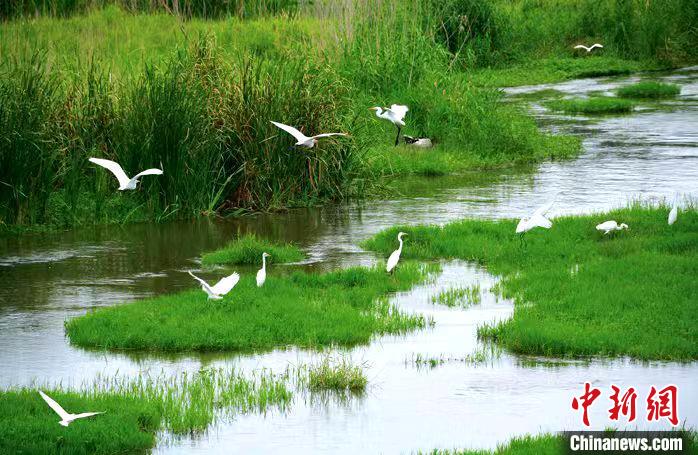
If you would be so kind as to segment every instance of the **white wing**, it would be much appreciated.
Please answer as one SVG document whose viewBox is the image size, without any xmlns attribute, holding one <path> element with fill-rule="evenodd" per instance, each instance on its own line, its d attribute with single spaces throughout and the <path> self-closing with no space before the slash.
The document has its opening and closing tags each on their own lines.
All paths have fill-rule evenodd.
<svg viewBox="0 0 698 455">
<path fill-rule="evenodd" d="M 407 106 L 403 105 L 392 104 L 390 108 L 390 111 L 394 114 L 397 119 L 402 120 L 405 116 L 408 110 L 409 110 Z"/>
<path fill-rule="evenodd" d="M 148 169 L 141 172 L 133 177 L 132 180 L 134 180 L 146 175 L 162 175 L 163 171 L 159 169 L 153 168 L 152 169 Z"/>
<path fill-rule="evenodd" d="M 668 220 L 668 225 L 672 225 L 676 222 L 678 213 L 678 208 L 675 204 L 669 213 Z"/>
<path fill-rule="evenodd" d="M 94 158 L 89 158 L 89 161 L 100 166 L 105 168 L 112 172 L 119 182 L 120 186 L 126 186 L 130 180 L 119 164 L 113 161 L 104 159 Z"/>
<path fill-rule="evenodd" d="M 207 282 L 206 282 L 202 279 L 196 276 L 190 271 L 188 273 L 201 284 L 207 294 L 211 295 L 215 294 L 214 290 L 209 286 Z"/>
<path fill-rule="evenodd" d="M 390 256 L 387 262 L 386 271 L 389 272 L 396 266 L 399 260 L 400 255 L 400 251 L 399 250 L 395 250 Z"/>
<path fill-rule="evenodd" d="M 537 214 L 539 215 L 533 215 L 529 221 L 529 225 L 533 227 L 539 227 L 547 229 L 549 229 L 553 224 L 550 220 L 541 215 Z"/>
<path fill-rule="evenodd" d="M 72 416 L 68 413 L 55 401 L 43 392 L 39 390 L 39 393 L 44 400 L 59 416 L 63 420 L 69 420 Z"/>
<path fill-rule="evenodd" d="M 260 269 L 257 273 L 256 278 L 256 282 L 258 287 L 260 287 L 264 284 L 266 276 L 266 273 L 264 269 Z"/>
<path fill-rule="evenodd" d="M 223 278 L 211 288 L 214 293 L 218 295 L 224 295 L 228 293 L 238 282 L 240 278 L 239 273 L 234 273 L 229 276 Z"/>
<path fill-rule="evenodd" d="M 73 416 L 74 419 L 77 419 L 84 418 L 96 415 L 102 414 L 105 412 L 87 412 L 85 413 L 81 413 Z"/>
<path fill-rule="evenodd" d="M 589 49 L 590 50 L 594 49 L 595 48 L 603 48 L 603 45 L 599 44 L 600 43 L 596 43 L 592 45 Z"/>
<path fill-rule="evenodd" d="M 573 49 L 584 49 L 588 51 L 590 48 L 587 47 L 583 45 L 578 45 L 573 47 L 575 48 Z"/>
<path fill-rule="evenodd" d="M 526 231 L 527 230 L 528 222 L 528 218 L 522 218 L 517 225 L 516 230 L 516 234 L 521 233 Z"/>
<path fill-rule="evenodd" d="M 277 122 L 271 121 L 271 123 L 290 134 L 299 142 L 305 142 L 311 138 L 306 136 L 294 127 L 283 124 Z"/>
<path fill-rule="evenodd" d="M 314 139 L 333 136 L 348 136 L 348 134 L 344 133 L 322 133 L 324 134 L 319 134 L 315 136 L 311 137 Z"/>
</svg>

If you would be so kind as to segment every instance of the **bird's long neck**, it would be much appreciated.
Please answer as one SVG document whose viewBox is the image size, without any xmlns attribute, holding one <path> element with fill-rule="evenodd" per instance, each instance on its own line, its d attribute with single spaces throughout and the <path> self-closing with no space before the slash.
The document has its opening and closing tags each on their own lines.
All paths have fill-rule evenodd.
<svg viewBox="0 0 698 455">
<path fill-rule="evenodd" d="M 266 256 L 263 255 L 263 265 L 262 270 L 266 271 Z"/>
<path fill-rule="evenodd" d="M 402 238 L 398 238 L 399 242 L 399 247 L 397 251 L 400 253 L 401 253 L 403 246 L 403 242 Z"/>
</svg>

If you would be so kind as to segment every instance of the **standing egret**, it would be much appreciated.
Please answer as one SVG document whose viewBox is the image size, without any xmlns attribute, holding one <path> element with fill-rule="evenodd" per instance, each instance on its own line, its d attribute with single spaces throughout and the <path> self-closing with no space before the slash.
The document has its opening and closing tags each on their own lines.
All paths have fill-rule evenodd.
<svg viewBox="0 0 698 455">
<path fill-rule="evenodd" d="M 593 49 L 598 48 L 603 48 L 603 45 L 599 44 L 600 43 L 596 43 L 588 47 L 580 44 L 581 45 L 578 45 L 574 46 L 574 49 L 583 49 L 588 53 L 592 51 Z"/>
<path fill-rule="evenodd" d="M 189 271 L 188 273 L 201 284 L 201 288 L 207 294 L 209 299 L 220 300 L 229 292 L 230 292 L 238 282 L 240 278 L 239 274 L 235 273 L 223 278 L 213 286 L 211 286 L 206 282 Z"/>
<path fill-rule="evenodd" d="M 266 279 L 266 258 L 271 256 L 267 253 L 265 251 L 262 255 L 263 264 L 261 269 L 257 272 L 256 278 L 256 282 L 258 287 L 262 287 Z"/>
<path fill-rule="evenodd" d="M 271 121 L 272 124 L 292 135 L 297 141 L 294 145 L 303 147 L 310 148 L 314 147 L 317 143 L 317 139 L 326 137 L 335 136 L 349 136 L 345 133 L 324 133 L 309 137 L 305 135 L 295 128 L 278 122 Z"/>
<path fill-rule="evenodd" d="M 89 161 L 107 169 L 112 172 L 119 182 L 119 186 L 118 190 L 122 191 L 125 190 L 135 190 L 140 177 L 147 175 L 160 175 L 164 172 L 160 169 L 152 168 L 139 173 L 132 178 L 129 178 L 119 164 L 113 161 L 99 158 L 89 158 Z"/>
<path fill-rule="evenodd" d="M 394 124 L 397 128 L 397 134 L 395 142 L 395 146 L 399 145 L 399 140 L 401 129 L 405 124 L 403 120 L 408 110 L 408 106 L 394 104 L 389 108 L 373 107 L 369 110 L 374 110 L 379 118 L 387 120 Z"/>
<path fill-rule="evenodd" d="M 672 204 L 672 208 L 668 216 L 668 223 L 669 225 L 673 225 L 677 220 L 678 212 L 678 202 L 677 197 L 675 194 L 674 199 Z"/>
<path fill-rule="evenodd" d="M 44 400 L 58 415 L 62 419 L 59 422 L 60 425 L 66 427 L 75 420 L 92 416 L 105 413 L 103 412 L 89 412 L 77 414 L 71 414 L 66 411 L 55 401 L 39 389 L 39 393 Z"/>
<path fill-rule="evenodd" d="M 604 231 L 604 235 L 606 235 L 613 231 L 619 231 L 625 229 L 629 229 L 628 225 L 624 223 L 618 224 L 615 220 L 611 220 L 602 223 L 596 226 L 597 231 Z"/>
<path fill-rule="evenodd" d="M 397 237 L 399 242 L 399 248 L 392 253 L 389 257 L 387 262 L 386 271 L 392 274 L 400 258 L 401 253 L 403 246 L 403 242 L 402 237 L 408 235 L 403 232 L 399 232 Z"/>
</svg>

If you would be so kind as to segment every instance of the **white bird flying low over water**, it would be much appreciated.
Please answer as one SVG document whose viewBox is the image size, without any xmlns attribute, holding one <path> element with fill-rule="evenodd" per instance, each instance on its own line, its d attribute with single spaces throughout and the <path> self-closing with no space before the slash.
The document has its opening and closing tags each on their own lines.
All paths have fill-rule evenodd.
<svg viewBox="0 0 698 455">
<path fill-rule="evenodd" d="M 592 51 L 593 49 L 598 48 L 603 48 L 603 45 L 599 44 L 600 43 L 595 43 L 589 47 L 579 44 L 581 45 L 578 45 L 574 46 L 574 49 L 583 49 L 588 53 Z"/>
<path fill-rule="evenodd" d="M 73 421 L 78 419 L 85 418 L 104 413 L 105 412 L 89 412 L 77 414 L 71 414 L 66 411 L 55 401 L 43 392 L 39 390 L 39 393 L 44 400 L 58 415 L 62 420 L 58 423 L 66 428 Z"/>
<path fill-rule="evenodd" d="M 285 131 L 294 137 L 297 141 L 294 145 L 303 147 L 310 148 L 314 147 L 317 143 L 317 139 L 326 137 L 337 136 L 349 136 L 345 133 L 325 133 L 316 135 L 311 137 L 305 135 L 295 128 L 275 121 L 271 121 L 272 124 Z"/>
<path fill-rule="evenodd" d="M 107 169 L 112 172 L 119 182 L 119 186 L 118 190 L 135 190 L 140 177 L 147 175 L 159 175 L 163 174 L 163 170 L 154 168 L 146 170 L 136 175 L 132 178 L 129 178 L 119 164 L 113 161 L 99 158 L 89 158 L 89 161 Z"/>
<path fill-rule="evenodd" d="M 403 232 L 399 232 L 397 237 L 399 244 L 399 248 L 392 253 L 389 257 L 387 263 L 386 270 L 388 273 L 392 273 L 398 262 L 400 258 L 401 253 L 403 246 L 403 242 L 402 237 L 408 235 Z"/>
<path fill-rule="evenodd" d="M 606 235 L 613 231 L 619 231 L 625 229 L 629 229 L 628 225 L 624 223 L 618 224 L 615 220 L 611 220 L 602 223 L 596 226 L 596 229 L 600 231 L 604 231 L 604 235 Z"/>
<path fill-rule="evenodd" d="M 405 124 L 403 119 L 408 111 L 408 106 L 394 104 L 389 108 L 373 107 L 369 110 L 374 110 L 379 118 L 387 120 L 394 124 L 397 128 L 397 134 L 395 142 L 396 147 L 399 143 L 399 140 L 401 129 Z"/>
<path fill-rule="evenodd" d="M 257 273 L 256 278 L 256 282 L 258 287 L 262 287 L 266 279 L 266 258 L 271 256 L 268 253 L 264 252 L 262 256 L 263 263 L 262 267 Z"/>
<path fill-rule="evenodd" d="M 677 196 L 675 196 L 672 204 L 672 208 L 668 216 L 668 223 L 669 225 L 673 225 L 677 220 L 678 214 L 678 203 Z"/>
<path fill-rule="evenodd" d="M 239 273 L 235 273 L 223 278 L 219 281 L 214 286 L 210 286 L 206 281 L 196 276 L 190 271 L 188 273 L 201 284 L 201 288 L 207 294 L 209 299 L 219 300 L 223 298 L 223 296 L 230 292 L 240 279 Z"/>
</svg>

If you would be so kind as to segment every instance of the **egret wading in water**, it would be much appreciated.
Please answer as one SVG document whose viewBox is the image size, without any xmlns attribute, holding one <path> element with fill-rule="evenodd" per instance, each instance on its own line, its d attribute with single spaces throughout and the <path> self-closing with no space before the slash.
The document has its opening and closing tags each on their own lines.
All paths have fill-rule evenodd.
<svg viewBox="0 0 698 455">
<path fill-rule="evenodd" d="M 58 415 L 62 419 L 58 423 L 66 428 L 73 421 L 78 419 L 85 418 L 104 413 L 105 412 L 88 412 L 77 414 L 71 414 L 66 411 L 54 400 L 43 392 L 39 390 L 39 394 L 44 400 Z"/>
<path fill-rule="evenodd" d="M 125 190 L 135 190 L 140 177 L 147 175 L 159 175 L 163 174 L 163 170 L 154 168 L 143 171 L 139 173 L 132 178 L 129 178 L 120 165 L 114 161 L 97 158 L 89 158 L 89 161 L 107 169 L 112 172 L 119 182 L 119 186 L 118 190 L 122 191 Z"/>
<path fill-rule="evenodd" d="M 600 43 L 596 43 L 588 47 L 580 44 L 581 45 L 578 45 L 574 46 L 574 49 L 583 49 L 588 53 L 590 53 L 593 49 L 598 48 L 603 48 L 603 45 L 599 44 Z"/>
<path fill-rule="evenodd" d="M 408 106 L 394 104 L 389 108 L 373 107 L 369 109 L 376 111 L 376 116 L 389 121 L 395 125 L 397 129 L 397 134 L 395 142 L 395 146 L 399 145 L 399 140 L 401 129 L 405 124 L 403 120 L 408 110 Z"/>
<path fill-rule="evenodd" d="M 239 273 L 235 273 L 223 278 L 213 286 L 211 286 L 204 280 L 196 276 L 190 271 L 188 273 L 201 284 L 201 288 L 207 294 L 209 299 L 217 300 L 221 300 L 223 296 L 230 292 L 240 279 Z"/>
<path fill-rule="evenodd" d="M 263 262 L 262 267 L 257 273 L 256 278 L 256 282 L 258 287 L 262 287 L 266 279 L 266 258 L 272 256 L 265 252 L 262 255 L 262 260 Z"/>
<path fill-rule="evenodd" d="M 318 143 L 318 139 L 321 138 L 335 136 L 349 136 L 345 133 L 325 133 L 316 135 L 311 137 L 305 135 L 295 128 L 284 124 L 273 121 L 271 121 L 272 124 L 285 131 L 294 137 L 297 141 L 294 145 L 299 147 L 312 148 Z"/>
<path fill-rule="evenodd" d="M 397 237 L 398 239 L 399 245 L 398 249 L 393 252 L 389 257 L 387 262 L 386 269 L 387 272 L 392 274 L 400 258 L 403 246 L 403 242 L 402 237 L 408 235 L 403 232 L 399 232 Z"/>
<path fill-rule="evenodd" d="M 678 213 L 678 197 L 679 196 L 675 195 L 673 201 L 671 211 L 669 212 L 668 219 L 668 225 L 672 225 L 677 221 Z"/>
<path fill-rule="evenodd" d="M 615 220 L 611 220 L 602 223 L 596 226 L 597 231 L 604 231 L 604 235 L 606 235 L 613 231 L 620 231 L 624 229 L 629 229 L 628 225 L 624 223 L 618 224 Z"/>
</svg>

